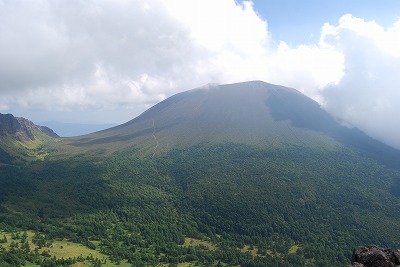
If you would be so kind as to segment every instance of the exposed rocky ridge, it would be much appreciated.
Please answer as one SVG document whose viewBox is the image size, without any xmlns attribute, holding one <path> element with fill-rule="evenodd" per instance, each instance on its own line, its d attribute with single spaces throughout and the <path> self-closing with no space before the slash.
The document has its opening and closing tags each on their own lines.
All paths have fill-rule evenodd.
<svg viewBox="0 0 400 267">
<path fill-rule="evenodd" d="M 353 250 L 352 259 L 352 265 L 347 265 L 344 267 L 393 267 L 400 266 L 400 250 L 394 250 L 386 248 L 382 248 L 377 246 L 361 246 L 363 247 L 358 247 Z"/>
<path fill-rule="evenodd" d="M 11 114 L 0 114 L 0 138 L 7 135 L 14 135 L 18 141 L 24 142 L 29 141 L 35 140 L 34 131 L 39 131 L 51 137 L 59 137 L 56 133 L 48 127 L 35 125 L 34 123 L 24 118 L 15 117 Z"/>
</svg>

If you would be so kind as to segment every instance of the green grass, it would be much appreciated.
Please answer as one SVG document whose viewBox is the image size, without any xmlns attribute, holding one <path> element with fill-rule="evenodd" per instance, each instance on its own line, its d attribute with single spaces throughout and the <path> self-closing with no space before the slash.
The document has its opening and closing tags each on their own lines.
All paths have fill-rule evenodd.
<svg viewBox="0 0 400 267">
<path fill-rule="evenodd" d="M 242 254 L 243 253 L 250 253 L 253 257 L 260 256 L 262 255 L 258 254 L 258 247 L 256 246 L 250 247 L 252 246 L 246 245 L 241 249 Z"/>
<path fill-rule="evenodd" d="M 287 253 L 291 254 L 295 254 L 298 250 L 302 248 L 302 246 L 297 244 L 294 245 L 289 248 L 289 252 Z"/>
<path fill-rule="evenodd" d="M 16 163 L 21 162 L 28 162 L 38 160 L 42 161 L 49 156 L 52 149 L 49 148 L 49 146 L 53 146 L 61 139 L 50 137 L 39 131 L 34 132 L 35 139 L 23 142 L 18 140 L 14 135 L 8 135 L 1 137 L 0 148 L 7 152 L 9 154 L 17 159 Z"/>
<path fill-rule="evenodd" d="M 28 262 L 23 266 L 30 267 L 38 267 L 40 266 L 33 263 Z"/>
<path fill-rule="evenodd" d="M 67 241 L 68 240 L 63 240 L 61 241 L 54 241 L 51 247 L 49 248 L 44 248 L 41 250 L 47 250 L 51 256 L 55 256 L 57 258 L 61 258 L 78 257 L 81 255 L 85 258 L 91 255 L 95 258 L 103 259 L 108 257 L 96 250 L 94 250 L 80 244 L 75 243 Z"/>
<path fill-rule="evenodd" d="M 195 238 L 185 237 L 184 247 L 185 246 L 201 246 L 205 247 L 210 250 L 216 250 L 217 248 L 217 246 L 211 242 L 210 241 L 197 239 Z"/>
<path fill-rule="evenodd" d="M 57 258 L 61 258 L 78 257 L 81 255 L 85 258 L 91 255 L 95 258 L 97 258 L 103 261 L 106 260 L 107 264 L 102 264 L 102 266 L 108 266 L 112 267 L 117 266 L 123 267 L 128 266 L 132 266 L 126 262 L 121 262 L 118 266 L 110 261 L 108 256 L 99 252 L 98 250 L 94 250 L 80 244 L 75 243 L 64 240 L 60 241 L 54 241 L 52 246 L 48 250 L 49 254 Z M 79 262 L 74 264 L 73 266 L 91 266 L 91 262 Z"/>
<path fill-rule="evenodd" d="M 132 265 L 126 261 L 122 261 L 119 265 L 112 263 L 107 255 L 103 254 L 97 250 L 94 250 L 80 244 L 68 241 L 69 240 L 55 240 L 50 247 L 43 247 L 39 249 L 39 253 L 46 251 L 52 256 L 50 257 L 55 257 L 58 259 L 64 258 L 64 259 L 77 257 L 81 256 L 85 259 L 89 256 L 93 256 L 93 258 L 97 258 L 102 261 L 102 266 L 117 267 L 127 267 Z M 3 239 L 4 235 L 7 239 L 7 243 L 0 243 L 0 246 L 8 250 L 13 242 L 21 246 L 21 238 L 24 232 L 18 232 L 20 238 L 14 239 L 12 237 L 12 233 L 6 232 L 0 230 L 0 239 Z M 27 241 L 29 242 L 31 250 L 35 250 L 37 246 L 33 244 L 32 239 L 34 235 L 34 231 L 27 231 Z M 77 267 L 82 266 L 92 266 L 92 263 L 88 261 L 78 262 L 71 266 Z M 31 267 L 35 267 L 39 265 L 30 262 L 26 262 L 25 266 Z M 107 263 L 103 263 L 104 261 Z"/>
</svg>

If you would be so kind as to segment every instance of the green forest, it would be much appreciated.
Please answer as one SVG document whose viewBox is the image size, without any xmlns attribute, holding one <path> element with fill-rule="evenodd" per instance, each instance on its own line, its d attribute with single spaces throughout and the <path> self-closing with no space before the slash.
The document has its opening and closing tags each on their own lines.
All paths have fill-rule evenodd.
<svg viewBox="0 0 400 267">
<path fill-rule="evenodd" d="M 266 148 L 232 143 L 202 144 L 174 149 L 155 155 L 145 155 L 135 146 L 110 154 L 99 155 L 78 154 L 67 157 L 54 157 L 16 164 L 5 156 L 0 171 L 0 266 L 276 266 L 342 266 L 350 261 L 352 249 L 359 245 L 372 244 L 396 248 L 400 247 L 400 172 L 351 149 L 342 147 L 331 149 L 290 145 Z M 73 247 L 88 254 L 67 251 Z"/>
</svg>

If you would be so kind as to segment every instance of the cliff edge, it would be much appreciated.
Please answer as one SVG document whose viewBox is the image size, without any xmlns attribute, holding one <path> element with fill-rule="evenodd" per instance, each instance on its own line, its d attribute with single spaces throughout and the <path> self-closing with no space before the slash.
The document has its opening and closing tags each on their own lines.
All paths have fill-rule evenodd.
<svg viewBox="0 0 400 267">
<path fill-rule="evenodd" d="M 35 125 L 34 123 L 24 118 L 15 117 L 11 114 L 0 114 L 0 138 L 4 136 L 11 135 L 15 136 L 18 141 L 23 142 L 35 140 L 34 132 L 39 131 L 51 137 L 59 137 L 56 133 L 48 127 Z"/>
</svg>

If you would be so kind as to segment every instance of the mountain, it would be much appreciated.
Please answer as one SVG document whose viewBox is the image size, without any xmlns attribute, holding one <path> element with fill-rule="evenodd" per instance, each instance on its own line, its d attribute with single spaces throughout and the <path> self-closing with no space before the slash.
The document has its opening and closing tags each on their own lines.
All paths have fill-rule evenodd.
<svg viewBox="0 0 400 267">
<path fill-rule="evenodd" d="M 260 81 L 248 82 L 224 85 L 210 85 L 174 95 L 151 108 L 136 118 L 124 124 L 93 134 L 71 139 L 69 145 L 74 146 L 92 148 L 101 147 L 105 149 L 119 145 L 124 146 L 128 144 L 140 146 L 152 154 L 167 150 L 176 146 L 180 147 L 203 143 L 214 143 L 229 142 L 258 145 L 264 147 L 274 147 L 286 144 L 293 144 L 305 146 L 316 146 L 330 148 L 337 146 L 348 146 L 363 151 L 376 159 L 395 166 L 399 164 L 400 160 L 399 151 L 371 138 L 356 128 L 350 128 L 342 125 L 319 106 L 319 104 L 294 89 L 270 84 Z"/>
<path fill-rule="evenodd" d="M 35 140 L 35 133 L 40 132 L 47 135 L 51 137 L 59 137 L 56 133 L 48 127 L 35 125 L 34 123 L 24 118 L 15 117 L 11 114 L 0 114 L 0 137 L 13 136 L 19 141 L 22 142 Z"/>
<path fill-rule="evenodd" d="M 20 160 L 24 161 L 43 157 L 46 153 L 42 151 L 42 145 L 51 139 L 59 137 L 56 133 L 48 127 L 35 125 L 34 123 L 24 118 L 15 117 L 11 114 L 0 114 L 0 163 L 11 163 L 17 160 Z"/>
<path fill-rule="evenodd" d="M 344 126 L 328 114 L 314 101 L 293 89 L 257 81 L 225 85 L 210 85 L 175 95 L 159 103 L 125 124 L 87 135 L 69 138 L 42 138 L 40 144 L 41 156 L 29 161 L 15 161 L 0 167 L 0 229 L 9 240 L 14 232 L 26 230 L 40 253 L 27 252 L 27 245 L 0 251 L 0 263 L 18 259 L 39 265 L 73 264 L 74 258 L 68 264 L 60 260 L 70 255 L 66 249 L 59 254 L 58 247 L 79 243 L 103 260 L 87 259 L 91 264 L 118 263 L 139 266 L 175 265 L 222 266 L 343 266 L 350 257 L 352 248 L 364 244 L 374 244 L 384 247 L 400 247 L 400 152 L 369 137 L 357 129 Z M 8 155 L 17 156 L 18 151 L 14 150 Z"/>
<path fill-rule="evenodd" d="M 294 94 L 306 101 L 306 97 L 294 90 L 261 82 L 249 82 L 245 83 L 217 86 L 219 85 L 212 85 L 174 95 L 151 108 L 136 118 L 124 124 L 95 134 L 72 140 L 71 144 L 85 146 L 106 144 L 126 141 L 136 144 L 144 144 L 154 148 L 155 141 L 153 134 L 157 137 L 158 149 L 162 150 L 170 146 L 183 146 L 204 143 L 236 142 L 269 146 L 273 143 L 292 142 L 293 136 L 297 133 L 292 133 L 289 128 L 296 129 L 289 123 L 280 121 L 274 118 L 268 100 L 275 96 L 283 98 L 285 93 Z"/>
</svg>

